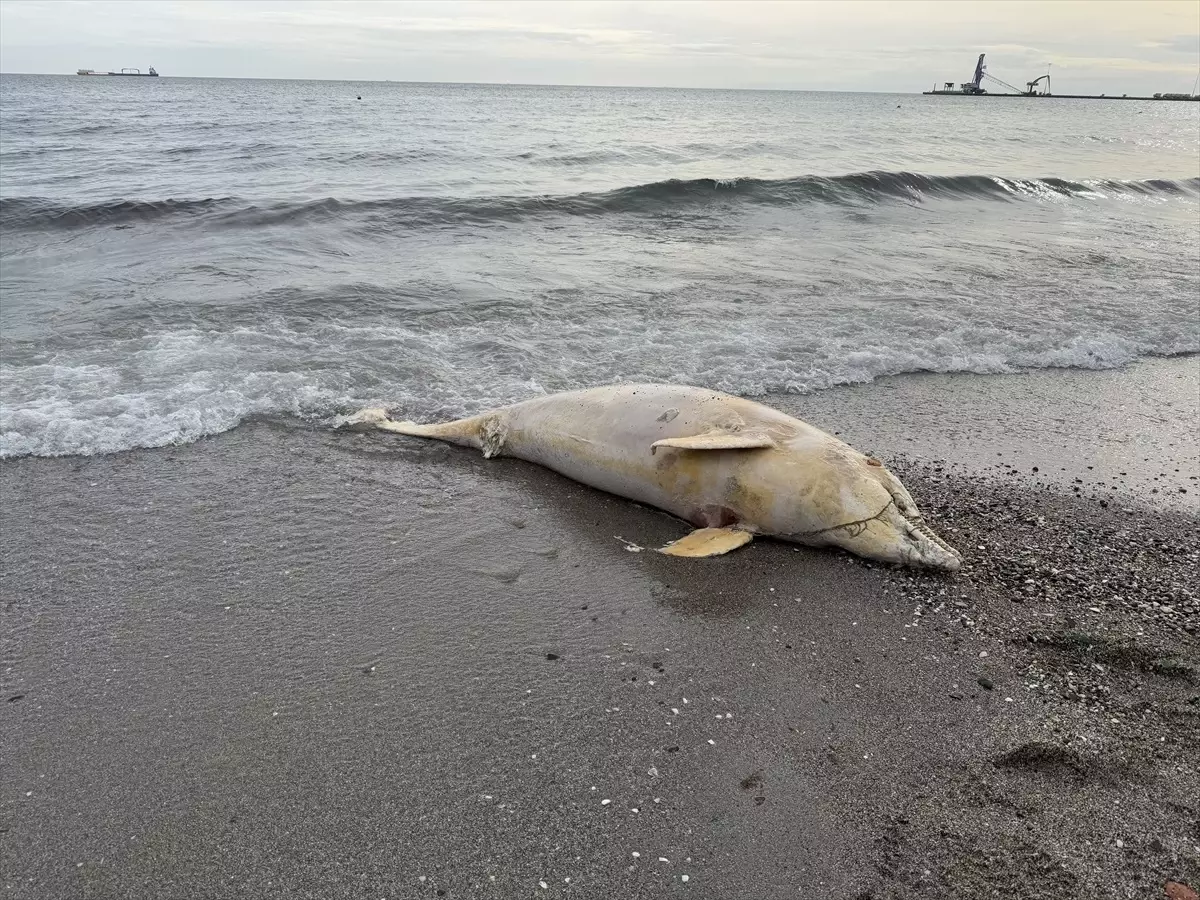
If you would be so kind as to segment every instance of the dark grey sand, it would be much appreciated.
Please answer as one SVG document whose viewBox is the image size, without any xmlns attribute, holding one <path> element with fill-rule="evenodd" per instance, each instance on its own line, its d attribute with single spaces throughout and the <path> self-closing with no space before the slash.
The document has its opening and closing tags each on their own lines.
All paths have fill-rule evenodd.
<svg viewBox="0 0 1200 900">
<path fill-rule="evenodd" d="M 964 550 L 968 563 L 957 577 L 912 573 L 764 540 L 723 558 L 694 561 L 629 550 L 623 540 L 653 548 L 684 533 L 671 517 L 592 490 L 526 464 L 394 436 L 341 434 L 283 423 L 256 423 L 191 446 L 83 459 L 24 459 L 0 465 L 3 512 L 2 869 L 6 895 L 15 898 L 433 897 L 744 898 L 1163 898 L 1168 881 L 1200 885 L 1200 624 L 1196 428 L 1197 359 L 1158 361 L 1118 373 L 1051 372 L 994 378 L 926 376 L 773 401 L 889 459 L 943 535 Z"/>
</svg>

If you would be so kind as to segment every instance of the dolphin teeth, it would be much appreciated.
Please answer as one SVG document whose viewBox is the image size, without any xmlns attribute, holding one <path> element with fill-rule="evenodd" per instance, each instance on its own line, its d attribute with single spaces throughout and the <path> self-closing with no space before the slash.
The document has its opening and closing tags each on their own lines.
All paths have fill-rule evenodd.
<svg viewBox="0 0 1200 900">
<path fill-rule="evenodd" d="M 961 559 L 961 554 L 938 535 L 926 524 L 923 517 L 919 515 L 906 516 L 910 535 L 920 535 L 926 538 L 943 550 L 957 558 Z"/>
</svg>

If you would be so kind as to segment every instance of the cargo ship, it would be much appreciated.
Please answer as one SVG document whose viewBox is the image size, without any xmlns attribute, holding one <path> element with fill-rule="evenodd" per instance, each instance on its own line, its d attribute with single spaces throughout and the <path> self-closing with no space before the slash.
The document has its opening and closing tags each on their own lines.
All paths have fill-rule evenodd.
<svg viewBox="0 0 1200 900">
<path fill-rule="evenodd" d="M 158 73 L 152 65 L 147 72 L 143 73 L 140 69 L 134 68 L 124 68 L 117 72 L 110 71 L 106 72 L 102 72 L 90 69 L 77 69 L 77 75 L 95 76 L 158 77 Z"/>
</svg>

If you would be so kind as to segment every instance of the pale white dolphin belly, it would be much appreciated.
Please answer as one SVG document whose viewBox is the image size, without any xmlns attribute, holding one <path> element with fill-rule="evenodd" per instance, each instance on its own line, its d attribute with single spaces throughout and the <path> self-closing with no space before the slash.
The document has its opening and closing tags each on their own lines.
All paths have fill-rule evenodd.
<svg viewBox="0 0 1200 900">
<path fill-rule="evenodd" d="M 668 511 L 702 529 L 663 549 L 674 555 L 714 555 L 746 543 L 755 533 L 813 545 L 833 544 L 874 559 L 953 570 L 959 567 L 961 557 L 925 525 L 909 493 L 887 469 L 826 432 L 763 404 L 710 390 L 685 386 L 649 384 L 612 386 L 543 396 L 455 422 L 427 425 L 391 421 L 383 410 L 365 410 L 351 418 L 351 424 L 478 447 L 489 457 L 504 454 L 537 463 L 585 484 Z"/>
</svg>

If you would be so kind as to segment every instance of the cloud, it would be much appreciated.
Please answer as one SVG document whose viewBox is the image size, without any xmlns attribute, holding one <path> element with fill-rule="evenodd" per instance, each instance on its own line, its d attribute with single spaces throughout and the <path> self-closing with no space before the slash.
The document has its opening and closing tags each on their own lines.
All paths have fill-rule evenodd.
<svg viewBox="0 0 1200 900">
<path fill-rule="evenodd" d="M 1200 56 L 1200 33 L 1196 34 L 1186 34 L 1164 39 L 1155 44 L 1158 48 L 1195 57 Z"/>
<path fill-rule="evenodd" d="M 1083 79 L 1070 85 L 1075 90 L 1169 90 L 1191 81 L 1200 62 L 1194 0 L 1094 3 L 1082 17 L 1077 3 L 988 0 L 949 5 L 941 0 L 776 2 L 707 0 L 665 3 L 595 2 L 548 3 L 519 0 L 296 0 L 286 3 L 263 0 L 5 0 L 0 5 L 0 68 L 6 71 L 71 71 L 80 66 L 106 67 L 154 62 L 166 74 L 563 83 L 654 84 L 673 86 L 915 90 L 935 81 L 966 78 L 978 52 L 987 51 L 994 72 L 1018 84 L 1041 72 L 1048 62 Z"/>
</svg>

